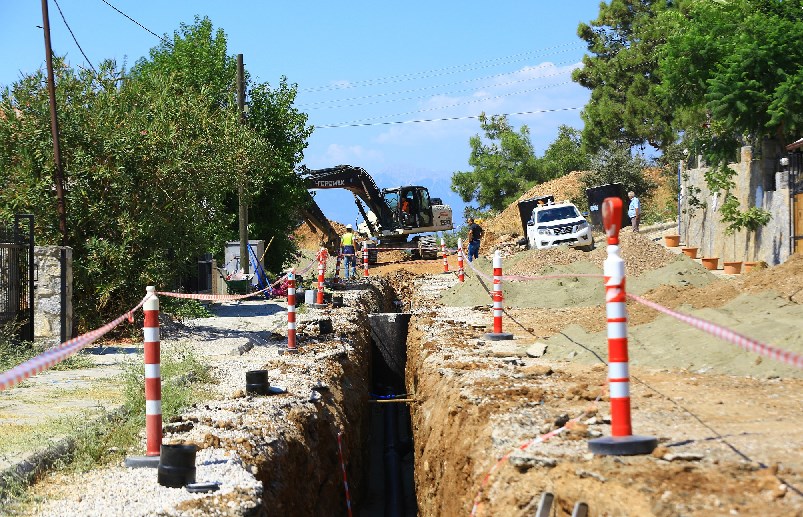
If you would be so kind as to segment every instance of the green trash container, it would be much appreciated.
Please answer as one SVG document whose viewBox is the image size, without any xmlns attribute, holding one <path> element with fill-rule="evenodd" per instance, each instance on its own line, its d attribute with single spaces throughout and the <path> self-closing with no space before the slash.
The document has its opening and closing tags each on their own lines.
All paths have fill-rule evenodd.
<svg viewBox="0 0 803 517">
<path fill-rule="evenodd" d="M 227 288 L 229 294 L 247 294 L 249 280 L 245 279 L 240 280 L 229 280 L 226 282 Z"/>
</svg>

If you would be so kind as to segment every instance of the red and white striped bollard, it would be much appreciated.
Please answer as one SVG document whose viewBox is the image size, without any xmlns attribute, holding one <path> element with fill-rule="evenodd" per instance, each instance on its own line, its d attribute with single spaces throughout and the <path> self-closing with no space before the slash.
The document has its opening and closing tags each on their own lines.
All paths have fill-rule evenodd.
<svg viewBox="0 0 803 517">
<path fill-rule="evenodd" d="M 146 456 L 159 456 L 162 439 L 161 375 L 160 368 L 160 339 L 159 316 L 159 301 L 155 293 L 155 286 L 146 286 L 146 292 L 153 295 L 143 304 L 144 320 L 143 332 L 144 342 L 146 418 Z"/>
<path fill-rule="evenodd" d="M 368 245 L 367 241 L 363 241 L 363 261 L 364 277 L 369 277 L 369 262 Z"/>
<path fill-rule="evenodd" d="M 458 254 L 457 258 L 458 262 L 458 276 L 459 282 L 464 282 L 464 257 L 462 243 L 462 238 L 458 238 Z"/>
<path fill-rule="evenodd" d="M 589 448 L 594 454 L 609 455 L 627 455 L 650 454 L 658 444 L 655 437 L 632 435 L 630 395 L 626 297 L 625 284 L 625 265 L 619 253 L 619 234 L 622 218 L 622 200 L 618 198 L 606 198 L 602 204 L 603 223 L 607 236 L 607 250 L 608 254 L 603 266 L 603 273 L 605 285 L 609 362 L 608 360 L 608 378 L 610 395 L 612 436 L 599 438 L 589 441 Z"/>
<path fill-rule="evenodd" d="M 502 284 L 502 260 L 500 251 L 496 250 L 494 254 L 493 261 L 493 332 L 485 334 L 486 338 L 492 340 L 506 340 L 513 339 L 513 334 L 502 332 L 503 301 Z"/>
<path fill-rule="evenodd" d="M 317 305 L 324 305 L 324 290 L 325 270 L 326 252 L 325 248 L 321 248 L 318 254 L 318 283 L 317 285 L 318 289 L 317 298 Z"/>
<path fill-rule="evenodd" d="M 340 274 L 342 262 L 342 253 L 338 252 L 336 260 L 336 267 L 335 276 L 333 282 L 337 285 L 340 281 Z"/>
<path fill-rule="evenodd" d="M 297 353 L 298 351 L 296 340 L 296 302 L 295 298 L 296 294 L 296 281 L 295 268 L 293 268 L 288 272 L 287 279 L 288 284 L 287 293 L 287 309 L 288 315 L 287 338 L 287 353 Z"/>
</svg>

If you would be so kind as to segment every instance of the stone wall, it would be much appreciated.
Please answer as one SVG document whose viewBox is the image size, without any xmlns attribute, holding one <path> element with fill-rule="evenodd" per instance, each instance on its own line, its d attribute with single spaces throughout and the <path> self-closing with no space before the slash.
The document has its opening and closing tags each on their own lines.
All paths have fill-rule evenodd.
<svg viewBox="0 0 803 517">
<path fill-rule="evenodd" d="M 768 224 L 755 232 L 740 231 L 730 235 L 725 232 L 727 224 L 722 223 L 718 209 L 722 203 L 722 194 L 716 197 L 712 196 L 705 182 L 705 172 L 710 169 L 706 167 L 683 170 L 681 176 L 681 214 L 680 229 L 681 241 L 688 246 L 699 248 L 698 256 L 719 257 L 721 261 L 764 261 L 771 265 L 780 264 L 788 258 L 790 253 L 790 197 L 787 172 L 774 172 L 773 160 L 753 160 L 751 147 L 742 147 L 740 163 L 729 164 L 736 173 L 734 179 L 736 186 L 733 193 L 740 202 L 740 211 L 757 206 L 770 212 L 772 217 Z M 705 205 L 696 209 L 689 204 L 693 186 L 701 190 L 694 194 Z"/>
<path fill-rule="evenodd" d="M 36 246 L 34 253 L 35 266 L 38 274 L 34 294 L 34 306 L 35 310 L 34 323 L 34 339 L 58 342 L 61 336 L 61 267 L 60 262 L 61 246 Z M 73 289 L 72 248 L 66 248 L 66 257 L 67 261 L 66 274 L 67 278 L 66 287 L 66 335 L 68 339 L 72 336 L 73 320 L 72 301 Z"/>
</svg>

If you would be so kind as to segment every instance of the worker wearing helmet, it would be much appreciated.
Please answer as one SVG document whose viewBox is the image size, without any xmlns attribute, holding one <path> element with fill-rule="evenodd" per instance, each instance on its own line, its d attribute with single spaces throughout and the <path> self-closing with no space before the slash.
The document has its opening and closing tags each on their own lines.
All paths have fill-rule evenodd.
<svg viewBox="0 0 803 517">
<path fill-rule="evenodd" d="M 355 237 L 352 231 L 352 224 L 346 224 L 346 232 L 341 237 L 341 255 L 345 257 L 345 273 L 344 275 L 345 279 L 349 279 L 351 272 L 356 279 L 356 267 L 355 244 Z"/>
</svg>

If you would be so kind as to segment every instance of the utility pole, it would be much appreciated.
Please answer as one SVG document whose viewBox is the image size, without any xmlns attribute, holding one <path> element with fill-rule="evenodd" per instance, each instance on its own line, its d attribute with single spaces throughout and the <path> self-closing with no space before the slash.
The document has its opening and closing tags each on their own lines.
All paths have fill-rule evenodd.
<svg viewBox="0 0 803 517">
<path fill-rule="evenodd" d="M 240 250 L 240 263 L 244 273 L 248 275 L 250 261 L 249 257 L 248 242 L 248 207 L 245 198 L 244 185 L 244 181 L 240 181 L 238 186 L 239 202 L 239 228 Z M 238 110 L 240 117 L 240 123 L 245 124 L 245 115 L 244 111 L 245 103 L 243 54 L 237 54 L 237 98 Z"/>
<path fill-rule="evenodd" d="M 54 180 L 57 199 L 57 210 L 62 246 L 67 246 L 66 207 L 64 193 L 64 178 L 59 141 L 59 129 L 57 115 L 51 41 L 48 8 L 48 0 L 42 0 L 43 27 L 45 46 L 49 100 L 55 168 L 55 175 Z"/>
</svg>

